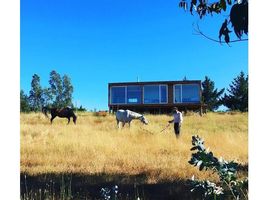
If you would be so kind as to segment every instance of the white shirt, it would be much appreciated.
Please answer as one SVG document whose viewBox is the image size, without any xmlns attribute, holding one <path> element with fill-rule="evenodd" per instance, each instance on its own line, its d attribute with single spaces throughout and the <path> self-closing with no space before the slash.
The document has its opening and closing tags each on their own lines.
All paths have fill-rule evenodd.
<svg viewBox="0 0 268 200">
<path fill-rule="evenodd" d="M 174 123 L 182 123 L 183 121 L 182 113 L 178 111 L 175 111 L 177 112 L 173 114 L 174 119 Z"/>
</svg>

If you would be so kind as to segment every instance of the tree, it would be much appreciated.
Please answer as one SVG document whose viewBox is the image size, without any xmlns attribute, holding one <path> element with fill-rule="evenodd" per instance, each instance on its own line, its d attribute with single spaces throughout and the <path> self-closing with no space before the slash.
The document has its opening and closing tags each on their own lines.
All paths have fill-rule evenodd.
<svg viewBox="0 0 268 200">
<path fill-rule="evenodd" d="M 52 93 L 51 88 L 44 88 L 42 94 L 43 101 L 43 105 L 50 106 L 51 106 L 53 102 L 52 103 L 53 97 Z"/>
<path fill-rule="evenodd" d="M 86 108 L 84 108 L 81 104 L 79 108 L 76 108 L 77 111 L 79 111 L 83 112 L 87 111 Z"/>
<path fill-rule="evenodd" d="M 63 107 L 62 97 L 63 95 L 63 91 L 62 80 L 60 74 L 59 74 L 54 70 L 50 72 L 50 78 L 49 82 L 50 86 L 51 94 L 53 102 L 53 106 L 58 107 Z"/>
<path fill-rule="evenodd" d="M 248 35 L 248 0 L 216 0 L 211 3 L 207 0 L 199 0 L 197 3 L 197 0 L 180 0 L 179 7 L 188 10 L 188 4 L 190 4 L 190 12 L 193 16 L 193 11 L 195 11 L 201 19 L 208 14 L 212 15 L 215 14 L 219 14 L 223 11 L 229 10 L 228 7 L 230 8 L 229 18 L 223 22 L 219 31 L 219 40 L 213 39 L 209 37 L 202 33 L 198 25 L 196 31 L 201 35 L 207 38 L 217 42 L 221 42 L 222 35 L 224 39 L 227 44 L 231 42 L 242 41 L 241 37 L 244 34 Z M 239 40 L 230 41 L 229 33 L 231 32 L 227 25 L 230 23 L 234 32 Z M 246 38 L 242 40 L 247 40 Z"/>
<path fill-rule="evenodd" d="M 23 90 L 20 90 L 20 112 L 30 112 L 31 108 L 30 110 L 29 98 L 24 92 Z"/>
<path fill-rule="evenodd" d="M 217 90 L 219 89 L 215 89 L 215 85 L 213 81 L 211 80 L 206 76 L 205 75 L 205 79 L 202 83 L 202 93 L 203 103 L 207 104 L 207 106 L 208 110 L 212 111 L 217 109 L 221 104 L 220 100 L 220 96 L 223 94 L 224 90 L 224 88 L 219 91 Z"/>
<path fill-rule="evenodd" d="M 31 87 L 29 98 L 29 101 L 31 109 L 31 110 L 37 112 L 35 111 L 41 110 L 42 104 L 43 104 L 42 93 L 42 89 L 40 83 L 40 77 L 36 74 L 35 74 L 32 76 Z"/>
<path fill-rule="evenodd" d="M 73 107 L 72 100 L 73 87 L 71 83 L 71 79 L 66 75 L 64 75 L 63 78 L 63 92 L 62 96 L 63 102 L 63 106 L 69 106 Z"/>
<path fill-rule="evenodd" d="M 71 83 L 71 79 L 66 75 L 62 76 L 64 77 L 59 76 L 61 75 L 54 70 L 50 72 L 50 79 L 49 81 L 50 87 L 46 92 L 46 100 L 49 102 L 53 102 L 52 105 L 52 106 L 59 107 L 64 107 L 68 106 L 73 107 L 72 101 L 73 87 Z"/>
<path fill-rule="evenodd" d="M 248 111 L 248 76 L 245 76 L 244 72 L 241 71 L 239 75 L 235 78 L 229 86 L 230 88 L 228 89 L 229 95 L 225 94 L 221 101 L 225 106 L 232 110 L 238 110 L 243 112 Z"/>
</svg>

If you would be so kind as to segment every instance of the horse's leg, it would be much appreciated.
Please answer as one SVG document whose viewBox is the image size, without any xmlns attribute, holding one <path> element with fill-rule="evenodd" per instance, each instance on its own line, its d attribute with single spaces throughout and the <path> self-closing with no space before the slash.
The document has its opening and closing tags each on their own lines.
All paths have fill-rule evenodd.
<svg viewBox="0 0 268 200">
<path fill-rule="evenodd" d="M 121 122 L 123 123 L 122 126 L 123 128 L 125 126 L 125 122 Z"/>
<path fill-rule="evenodd" d="M 119 130 L 120 127 L 119 120 L 115 119 L 117 120 L 117 126 Z"/>
<path fill-rule="evenodd" d="M 70 117 L 68 117 L 68 123 L 67 124 L 71 123 L 70 122 Z"/>
<path fill-rule="evenodd" d="M 130 129 L 130 122 L 128 122 L 129 126 Z"/>
<path fill-rule="evenodd" d="M 51 118 L 50 122 L 51 120 L 51 125 L 53 120 L 56 116 L 52 115 Z"/>
</svg>

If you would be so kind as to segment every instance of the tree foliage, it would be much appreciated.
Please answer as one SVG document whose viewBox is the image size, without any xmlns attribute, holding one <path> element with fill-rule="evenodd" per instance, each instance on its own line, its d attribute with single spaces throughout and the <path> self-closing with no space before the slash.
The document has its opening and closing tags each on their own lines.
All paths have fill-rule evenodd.
<svg viewBox="0 0 268 200">
<path fill-rule="evenodd" d="M 61 75 L 54 70 L 50 72 L 49 87 L 42 88 L 40 84 L 40 77 L 36 74 L 33 75 L 31 83 L 31 88 L 30 92 L 29 97 L 25 94 L 23 90 L 21 90 L 20 94 L 21 112 L 37 111 L 41 110 L 41 107 L 45 105 L 46 106 L 54 106 L 59 108 L 68 106 L 73 107 L 72 98 L 73 91 L 73 87 L 71 81 L 71 79 L 66 75 L 62 76 L 64 77 L 59 76 Z"/>
<path fill-rule="evenodd" d="M 54 70 L 50 72 L 50 78 L 49 82 L 50 86 L 50 92 L 48 91 L 48 99 L 52 99 L 53 103 L 51 104 L 56 107 L 64 107 L 69 106 L 73 107 L 72 100 L 73 87 L 71 83 L 71 79 L 66 75 L 62 76 L 64 77 L 59 76 L 61 75 Z"/>
<path fill-rule="evenodd" d="M 23 90 L 20 90 L 20 112 L 30 112 L 31 110 L 29 102 L 29 97 L 25 94 Z"/>
<path fill-rule="evenodd" d="M 50 72 L 50 78 L 49 82 L 51 91 L 51 93 L 53 101 L 53 106 L 58 107 L 62 107 L 63 105 L 62 99 L 63 93 L 63 89 L 62 80 L 60 74 L 54 70 Z"/>
<path fill-rule="evenodd" d="M 72 99 L 73 87 L 71 83 L 71 79 L 66 75 L 64 75 L 63 78 L 63 86 L 62 101 L 65 107 L 66 106 L 73 106 L 72 101 Z"/>
<path fill-rule="evenodd" d="M 32 76 L 31 87 L 29 98 L 29 103 L 32 111 L 36 111 L 41 110 L 42 104 L 43 104 L 42 91 L 43 93 L 42 88 L 40 84 L 40 77 L 36 74 L 35 74 Z"/>
<path fill-rule="evenodd" d="M 238 110 L 243 112 L 248 111 L 248 76 L 245 76 L 244 72 L 241 71 L 239 75 L 235 78 L 234 79 L 227 90 L 229 93 L 230 94 L 225 94 L 223 98 L 221 100 L 223 104 L 231 110 Z"/>
<path fill-rule="evenodd" d="M 179 7 L 188 10 L 188 4 L 190 4 L 189 12 L 193 15 L 194 11 L 200 18 L 201 19 L 207 15 L 209 14 L 213 17 L 213 14 L 220 14 L 223 12 L 227 11 L 228 6 L 230 7 L 230 11 L 228 19 L 227 19 L 223 22 L 219 31 L 219 39 L 221 43 L 221 39 L 224 35 L 224 39 L 227 44 L 231 42 L 230 39 L 229 33 L 231 33 L 230 29 L 228 27 L 229 23 L 231 23 L 231 26 L 238 39 L 241 40 L 241 38 L 244 34 L 248 35 L 248 0 L 218 0 L 210 2 L 207 0 L 181 0 L 179 3 Z"/>
<path fill-rule="evenodd" d="M 202 83 L 202 92 L 203 104 L 204 102 L 207 106 L 208 110 L 213 111 L 217 109 L 221 104 L 220 98 L 224 91 L 224 89 L 220 89 L 218 92 L 218 89 L 215 89 L 215 82 L 208 78 L 210 77 L 205 76 L 205 80 Z"/>
</svg>

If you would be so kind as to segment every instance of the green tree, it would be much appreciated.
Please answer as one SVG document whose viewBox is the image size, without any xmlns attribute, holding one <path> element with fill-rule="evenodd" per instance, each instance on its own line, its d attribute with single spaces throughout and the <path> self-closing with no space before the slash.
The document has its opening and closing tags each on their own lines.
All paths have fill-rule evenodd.
<svg viewBox="0 0 268 200">
<path fill-rule="evenodd" d="M 226 12 L 230 10 L 230 14 L 227 14 L 228 18 L 223 22 L 219 30 L 219 40 L 214 39 L 210 38 L 204 34 L 200 30 L 198 25 L 197 32 L 207 38 L 217 42 L 221 42 L 221 38 L 224 37 L 225 42 L 228 43 L 232 42 L 236 42 L 237 40 L 230 41 L 229 33 L 232 32 L 228 27 L 230 22 L 233 30 L 239 40 L 237 41 L 242 41 L 241 37 L 244 34 L 248 35 L 248 0 L 218 0 L 210 2 L 207 0 L 181 0 L 179 3 L 179 7 L 187 10 L 189 6 L 189 11 L 193 16 L 193 12 L 197 13 L 200 18 L 201 19 L 207 15 L 220 14 L 226 11 Z M 246 40 L 248 39 L 243 39 Z"/>
<path fill-rule="evenodd" d="M 51 106 L 53 102 L 52 103 L 53 98 L 52 91 L 51 93 L 51 88 L 44 88 L 42 93 L 42 97 L 44 102 L 43 101 L 43 105 L 50 106 Z"/>
<path fill-rule="evenodd" d="M 64 107 L 62 99 L 63 95 L 63 89 L 62 80 L 60 74 L 54 70 L 50 72 L 50 78 L 49 82 L 50 86 L 52 101 L 53 99 L 53 106 L 58 107 Z"/>
<path fill-rule="evenodd" d="M 64 77 L 59 76 L 61 75 L 54 70 L 50 72 L 50 81 L 49 79 L 50 88 L 47 89 L 44 94 L 45 94 L 45 100 L 50 103 L 51 102 L 52 102 L 52 106 L 59 107 L 64 107 L 68 106 L 73 107 L 72 101 L 73 87 L 71 83 L 71 78 L 66 75 L 62 76 Z"/>
<path fill-rule="evenodd" d="M 241 71 L 239 75 L 235 78 L 229 86 L 230 88 L 226 90 L 230 93 L 227 95 L 226 93 L 224 96 L 221 101 L 222 101 L 223 104 L 231 110 L 238 110 L 243 112 L 248 111 L 248 76 L 245 76 L 244 72 Z"/>
<path fill-rule="evenodd" d="M 20 90 L 20 112 L 30 112 L 31 108 L 30 110 L 29 98 L 24 92 L 23 90 Z"/>
<path fill-rule="evenodd" d="M 202 83 L 202 93 L 203 103 L 207 104 L 207 106 L 208 110 L 212 111 L 217 109 L 221 104 L 220 99 L 221 95 L 224 93 L 224 89 L 220 89 L 219 92 L 217 88 L 216 90 L 215 87 L 214 81 L 210 80 L 207 76 L 205 76 L 205 80 Z"/>
<path fill-rule="evenodd" d="M 69 106 L 73 107 L 72 100 L 73 87 L 71 83 L 71 79 L 66 75 L 64 75 L 63 78 L 63 92 L 62 94 L 63 106 Z"/>
<path fill-rule="evenodd" d="M 81 104 L 79 108 L 77 108 L 77 111 L 82 111 L 83 112 L 87 111 L 86 108 L 84 108 Z"/>
<path fill-rule="evenodd" d="M 35 74 L 32 76 L 31 87 L 29 98 L 29 101 L 31 109 L 31 110 L 37 112 L 35 111 L 41 110 L 42 104 L 43 104 L 42 93 L 42 89 L 40 83 L 40 77 L 36 74 Z"/>
</svg>

